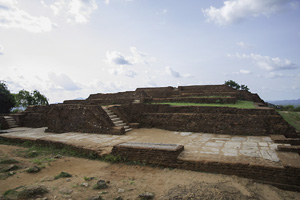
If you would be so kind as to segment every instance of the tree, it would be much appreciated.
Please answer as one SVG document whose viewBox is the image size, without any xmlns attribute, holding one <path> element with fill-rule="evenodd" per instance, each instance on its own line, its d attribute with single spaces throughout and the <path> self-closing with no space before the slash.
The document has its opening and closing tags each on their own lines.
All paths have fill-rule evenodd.
<svg viewBox="0 0 300 200">
<path fill-rule="evenodd" d="M 236 82 L 232 80 L 227 80 L 229 81 L 225 81 L 225 85 L 232 87 L 233 89 L 242 90 L 249 91 L 249 90 L 248 86 L 244 85 L 240 85 Z"/>
<path fill-rule="evenodd" d="M 244 85 L 241 85 L 240 88 L 242 90 L 249 91 L 249 90 L 248 86 Z"/>
<path fill-rule="evenodd" d="M 240 89 L 240 85 L 234 81 L 232 80 L 227 80 L 229 81 L 225 81 L 225 85 L 232 87 L 234 89 L 240 90 L 238 89 Z"/>
<path fill-rule="evenodd" d="M 6 85 L 5 82 L 0 81 L 0 114 L 7 113 L 9 113 L 12 107 L 13 108 L 16 104 L 14 96 L 11 94 Z"/>
<path fill-rule="evenodd" d="M 22 90 L 18 93 L 14 95 L 16 100 L 16 106 L 18 107 L 22 107 L 26 108 L 31 105 L 47 105 L 49 104 L 47 98 L 38 91 L 37 90 L 33 90 L 35 91 L 31 93 L 30 92 L 25 90 Z"/>
</svg>

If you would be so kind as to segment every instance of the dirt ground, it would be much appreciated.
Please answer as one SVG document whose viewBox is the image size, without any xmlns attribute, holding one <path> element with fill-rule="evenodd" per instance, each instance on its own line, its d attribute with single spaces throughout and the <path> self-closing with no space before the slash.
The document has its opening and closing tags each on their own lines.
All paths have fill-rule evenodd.
<svg viewBox="0 0 300 200">
<path fill-rule="evenodd" d="M 2 195 L 9 190 L 17 188 L 21 186 L 44 186 L 49 192 L 42 196 L 45 199 L 71 199 L 75 200 L 88 199 L 99 194 L 104 199 L 126 199 L 140 199 L 138 195 L 147 192 L 154 194 L 154 199 L 220 199 L 270 199 L 274 200 L 287 199 L 300 199 L 300 193 L 281 190 L 275 187 L 254 182 L 254 181 L 234 176 L 229 176 L 174 169 L 122 164 L 114 164 L 93 160 L 70 157 L 54 157 L 48 160 L 40 171 L 36 173 L 27 173 L 25 169 L 34 165 L 35 159 L 20 156 L 18 152 L 27 149 L 15 146 L 0 145 L 0 159 L 9 158 L 19 162 L 15 163 L 20 169 L 14 170 L 15 174 L 0 179 L 0 194 Z M 99 180 L 105 180 L 109 188 L 95 190 L 93 187 Z M 53 178 L 63 171 L 72 175 L 72 177 L 55 179 Z M 2 163 L 0 169 L 8 167 Z M 36 197 L 32 199 L 44 199 Z"/>
</svg>

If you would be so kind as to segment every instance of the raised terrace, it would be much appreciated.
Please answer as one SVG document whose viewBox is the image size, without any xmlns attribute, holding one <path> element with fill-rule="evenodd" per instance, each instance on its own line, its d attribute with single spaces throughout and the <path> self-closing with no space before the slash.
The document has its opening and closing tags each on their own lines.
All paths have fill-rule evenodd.
<svg viewBox="0 0 300 200">
<path fill-rule="evenodd" d="M 162 166 L 183 169 L 240 176 L 271 184 L 283 188 L 300 191 L 300 166 L 299 147 L 300 143 L 299 134 L 274 109 L 268 108 L 260 97 L 247 91 L 236 90 L 224 85 L 207 85 L 203 86 L 187 86 L 152 88 L 139 88 L 133 91 L 105 94 L 92 94 L 85 100 L 67 100 L 63 104 L 29 107 L 24 113 L 1 118 L 1 123 L 8 118 L 10 124 L 22 126 L 8 129 L 6 133 L 1 134 L 0 139 L 15 142 L 31 141 L 44 145 L 53 145 L 59 147 L 66 145 L 80 151 L 93 152 L 100 157 L 109 154 L 124 159 Z"/>
</svg>

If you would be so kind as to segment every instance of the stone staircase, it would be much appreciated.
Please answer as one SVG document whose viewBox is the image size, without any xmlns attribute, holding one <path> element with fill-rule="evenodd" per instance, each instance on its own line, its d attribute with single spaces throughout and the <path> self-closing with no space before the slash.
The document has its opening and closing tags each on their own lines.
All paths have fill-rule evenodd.
<svg viewBox="0 0 300 200">
<path fill-rule="evenodd" d="M 18 127 L 18 125 L 16 121 L 15 121 L 13 117 L 9 116 L 4 116 L 5 119 L 9 126 L 9 128 L 13 128 Z"/>
<path fill-rule="evenodd" d="M 271 137 L 275 143 L 278 143 L 282 145 L 278 145 L 277 148 L 278 151 L 290 152 L 294 152 L 300 154 L 300 135 L 298 134 L 297 133 L 298 137 L 294 138 L 286 138 L 285 136 L 281 135 L 272 135 Z"/>
<path fill-rule="evenodd" d="M 102 106 L 103 110 L 105 111 L 112 121 L 116 127 L 124 127 L 126 133 L 127 132 L 132 130 L 132 128 L 128 125 L 120 118 L 113 112 L 110 109 L 109 111 L 109 107 L 106 107 Z"/>
</svg>

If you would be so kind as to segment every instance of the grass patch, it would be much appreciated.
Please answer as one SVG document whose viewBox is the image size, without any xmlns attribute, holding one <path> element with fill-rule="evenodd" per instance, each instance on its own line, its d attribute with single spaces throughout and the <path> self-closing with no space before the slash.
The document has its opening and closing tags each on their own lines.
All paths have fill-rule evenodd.
<svg viewBox="0 0 300 200">
<path fill-rule="evenodd" d="M 122 162 L 126 162 L 126 159 L 123 158 L 119 156 L 116 156 L 111 154 L 107 154 L 103 156 L 102 156 L 100 160 L 107 162 L 113 163 Z"/>
<path fill-rule="evenodd" d="M 88 177 L 84 176 L 84 180 L 86 181 L 90 181 L 96 178 L 94 177 Z"/>
<path fill-rule="evenodd" d="M 63 178 L 72 177 L 72 175 L 66 172 L 61 172 L 60 174 L 54 177 L 54 179 L 56 179 Z"/>
<path fill-rule="evenodd" d="M 183 97 L 186 98 L 231 98 L 231 96 L 189 96 L 187 97 Z"/>
<path fill-rule="evenodd" d="M 300 131 L 300 112 L 286 111 L 278 111 L 278 112 L 284 119 L 285 120 L 298 131 Z"/>
<path fill-rule="evenodd" d="M 5 159 L 0 159 L 0 164 L 13 164 L 18 163 L 20 162 L 14 159 L 4 158 Z"/>
<path fill-rule="evenodd" d="M 166 104 L 172 106 L 203 106 L 220 107 L 229 107 L 243 109 L 254 109 L 255 107 L 253 102 L 249 101 L 242 101 L 240 100 L 236 102 L 238 103 L 232 104 L 226 104 L 214 103 L 210 104 L 196 103 L 192 103 L 176 102 L 172 102 L 156 103 L 153 104 Z"/>
</svg>

